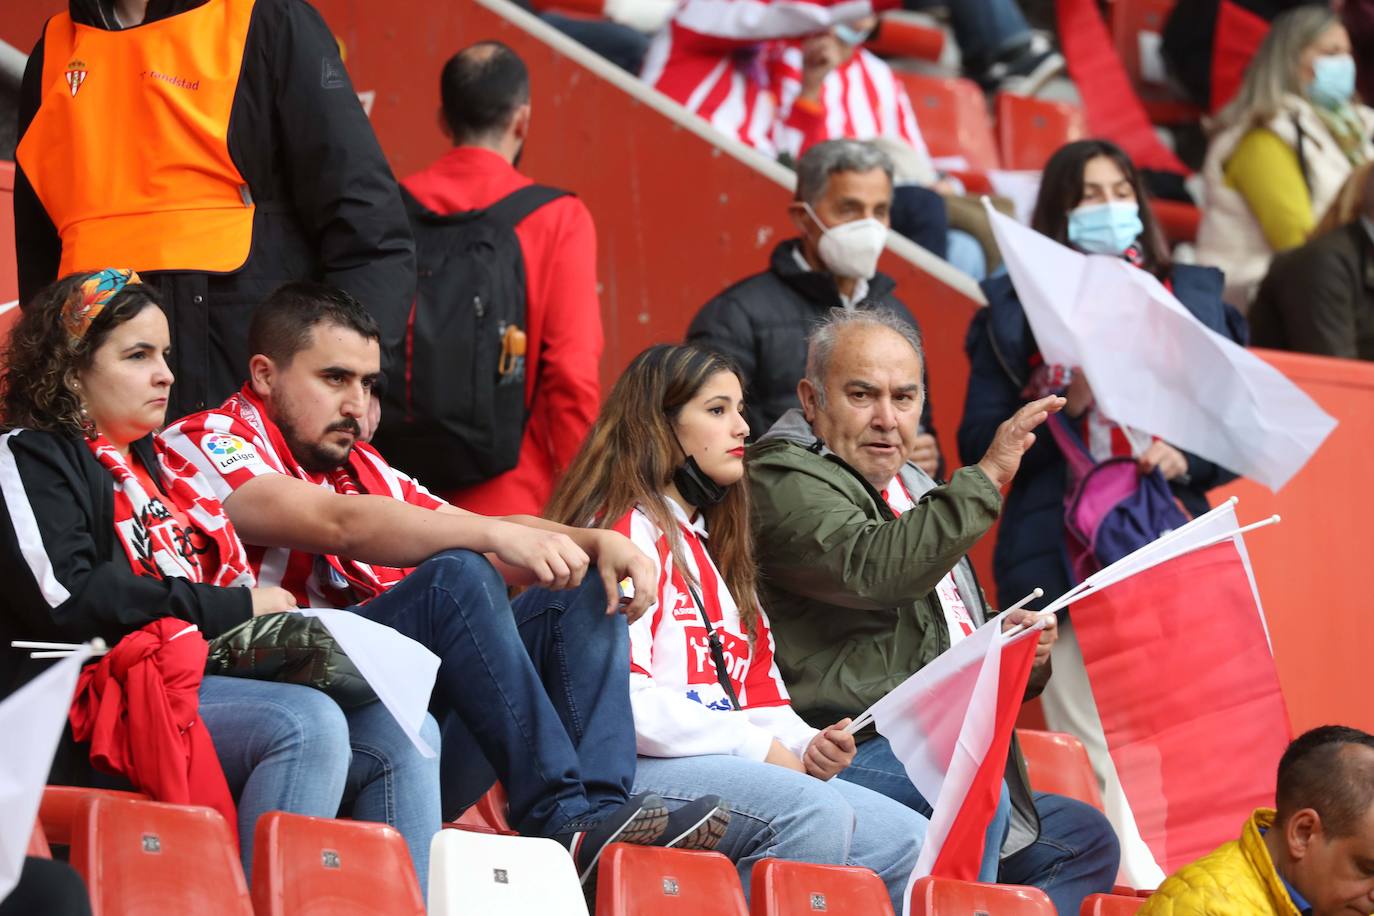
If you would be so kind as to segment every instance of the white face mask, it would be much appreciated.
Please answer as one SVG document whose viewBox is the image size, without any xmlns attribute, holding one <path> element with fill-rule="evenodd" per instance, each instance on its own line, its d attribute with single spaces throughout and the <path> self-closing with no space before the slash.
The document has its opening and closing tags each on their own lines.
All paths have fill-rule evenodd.
<svg viewBox="0 0 1374 916">
<path fill-rule="evenodd" d="M 874 218 L 867 218 L 830 227 L 821 222 L 812 208 L 804 202 L 803 206 L 822 231 L 818 246 L 819 255 L 828 270 L 837 277 L 871 279 L 876 272 L 877 262 L 886 242 L 888 227 Z"/>
</svg>

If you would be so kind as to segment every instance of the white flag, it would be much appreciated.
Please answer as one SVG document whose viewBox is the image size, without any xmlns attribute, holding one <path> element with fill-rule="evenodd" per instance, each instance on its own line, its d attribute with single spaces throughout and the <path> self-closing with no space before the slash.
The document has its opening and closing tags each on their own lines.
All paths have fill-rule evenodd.
<svg viewBox="0 0 1374 916">
<path fill-rule="evenodd" d="M 18 882 L 55 752 L 64 730 L 80 670 L 84 662 L 91 657 L 91 650 L 84 646 L 53 665 L 0 703 L 0 733 L 6 741 L 6 751 L 0 758 L 0 900 L 7 896 Z"/>
<path fill-rule="evenodd" d="M 300 610 L 300 614 L 319 618 L 407 735 L 425 757 L 435 757 L 437 753 L 420 734 L 440 662 L 438 657 L 421 644 L 390 627 L 349 611 L 316 608 Z"/>
<path fill-rule="evenodd" d="M 1304 465 L 1337 424 L 1335 420 L 1276 369 L 1238 345 L 1205 327 L 1152 275 L 1116 257 L 1081 254 L 986 207 L 997 240 L 1019 298 L 1046 362 L 1083 369 L 1103 413 L 1119 424 L 1139 429 L 1278 491 Z"/>
</svg>

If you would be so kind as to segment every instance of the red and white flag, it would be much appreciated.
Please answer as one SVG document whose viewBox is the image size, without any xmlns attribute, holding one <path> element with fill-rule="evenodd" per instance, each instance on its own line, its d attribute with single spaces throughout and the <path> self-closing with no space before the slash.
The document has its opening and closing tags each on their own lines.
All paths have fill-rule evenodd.
<svg viewBox="0 0 1374 916">
<path fill-rule="evenodd" d="M 912 782 L 935 810 L 911 880 L 930 875 L 976 881 L 983 855 L 985 834 L 998 805 L 1012 733 L 1025 693 L 1042 622 L 1029 629 L 1003 633 L 1004 616 L 998 616 L 921 669 L 871 707 L 868 714 L 904 765 Z"/>
<path fill-rule="evenodd" d="M 1164 549 L 1120 562 L 1136 570 L 1121 580 L 1108 575 L 1105 584 L 1073 602 L 1073 622 L 1112 759 L 1140 834 L 1166 874 L 1234 838 L 1235 829 L 1256 807 L 1273 805 L 1276 766 L 1292 735 L 1243 538 L 1238 533 L 1234 511 L 1228 503 L 1176 533 Z"/>
</svg>

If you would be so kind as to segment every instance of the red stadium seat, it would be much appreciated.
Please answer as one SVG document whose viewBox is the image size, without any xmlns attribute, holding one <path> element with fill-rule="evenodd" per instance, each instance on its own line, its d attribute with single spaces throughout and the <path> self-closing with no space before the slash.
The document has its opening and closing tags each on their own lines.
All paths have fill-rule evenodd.
<svg viewBox="0 0 1374 916">
<path fill-rule="evenodd" d="M 1173 91 L 1169 86 L 1144 78 L 1141 62 L 1142 35 L 1158 40 L 1176 0 L 1110 0 L 1109 26 L 1117 53 L 1152 121 L 1158 124 L 1171 124 L 1197 121 L 1203 112 Z"/>
<path fill-rule="evenodd" d="M 1166 239 L 1171 243 L 1195 241 L 1200 223 L 1200 210 L 1194 205 L 1180 201 L 1157 199 L 1151 199 L 1151 208 Z"/>
<path fill-rule="evenodd" d="M 617 843 L 611 845 L 603 852 L 598 869 L 596 916 L 661 916 L 710 913 L 714 916 L 748 916 L 748 910 L 734 865 L 724 855 Z"/>
<path fill-rule="evenodd" d="M 752 870 L 751 916 L 790 916 L 814 912 L 856 916 L 892 916 L 893 911 L 886 886 L 874 872 L 865 868 L 819 865 L 768 858 L 758 863 Z"/>
<path fill-rule="evenodd" d="M 918 880 L 913 889 L 911 916 L 1056 916 L 1054 905 L 1042 891 L 1031 887 L 958 881 L 927 876 Z"/>
<path fill-rule="evenodd" d="M 69 846 L 80 803 L 85 798 L 96 795 L 119 798 L 149 800 L 147 796 L 142 793 L 69 786 L 50 785 L 45 787 L 40 806 L 38 818 L 50 845 Z"/>
<path fill-rule="evenodd" d="M 1000 166 L 996 143 L 988 116 L 986 100 L 978 84 L 966 79 L 925 76 L 893 69 L 894 73 L 905 87 L 913 105 L 919 128 L 931 155 L 935 157 L 963 156 L 972 172 L 985 172 Z"/>
<path fill-rule="evenodd" d="M 385 824 L 310 817 L 273 811 L 259 818 L 255 834 L 253 872 L 253 899 L 256 916 L 363 916 L 377 912 L 401 916 L 425 916 L 425 903 L 405 841 L 397 830 Z"/>
<path fill-rule="evenodd" d="M 463 812 L 450 826 L 461 829 L 467 827 L 488 828 L 491 832 L 514 835 L 518 832 L 511 829 L 507 819 L 507 797 L 502 785 L 497 781 L 477 802 Z"/>
<path fill-rule="evenodd" d="M 1062 733 L 1017 729 L 1016 736 L 1026 762 L 1030 783 L 1033 790 L 1067 796 L 1094 806 L 1099 810 L 1104 810 L 1100 789 L 1085 748 L 1076 737 Z"/>
<path fill-rule="evenodd" d="M 253 916 L 252 904 L 241 867 L 238 849 L 222 816 L 211 808 L 175 805 L 95 794 L 80 800 L 71 840 L 71 864 L 83 878 L 90 895 L 93 916 L 119 916 L 136 913 L 140 916 Z"/>
<path fill-rule="evenodd" d="M 1144 899 L 1137 896 L 1126 896 L 1111 894 L 1094 894 L 1085 898 L 1080 908 L 1080 916 L 1133 916 L 1144 904 Z"/>
<path fill-rule="evenodd" d="M 53 857 L 41 824 L 36 822 L 27 848 L 26 855 L 32 857 L 48 859 Z"/>
<path fill-rule="evenodd" d="M 945 43 L 945 33 L 942 29 L 892 17 L 884 17 L 876 34 L 865 43 L 866 50 L 884 57 L 911 57 L 934 62 L 939 62 Z"/>
<path fill-rule="evenodd" d="M 1016 170 L 1040 170 L 1055 151 L 1064 144 L 1086 136 L 1085 118 L 1081 109 L 1068 103 L 1044 100 L 1002 92 L 996 96 L 996 130 L 1000 155 L 1004 168 Z"/>
</svg>

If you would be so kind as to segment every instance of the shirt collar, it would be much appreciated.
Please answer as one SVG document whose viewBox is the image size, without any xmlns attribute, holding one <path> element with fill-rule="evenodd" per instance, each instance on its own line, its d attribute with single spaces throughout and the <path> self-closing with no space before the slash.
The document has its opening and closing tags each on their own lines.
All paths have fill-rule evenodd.
<svg viewBox="0 0 1374 916">
<path fill-rule="evenodd" d="M 847 297 L 842 293 L 838 293 L 841 303 L 846 310 L 852 310 L 859 303 L 867 298 L 869 287 L 869 281 L 864 278 L 857 278 L 852 296 Z M 793 257 L 800 268 L 807 272 L 817 273 L 803 255 L 800 244 L 792 250 Z"/>
<path fill-rule="evenodd" d="M 1274 871 L 1283 885 L 1297 911 L 1304 916 L 1311 916 L 1313 907 L 1299 891 L 1275 867 Z M 1268 833 L 1267 829 L 1262 829 L 1258 832 L 1263 836 Z"/>
<path fill-rule="evenodd" d="M 685 528 L 703 539 L 708 538 L 708 533 L 704 513 L 697 511 L 691 517 L 676 500 L 666 497 L 664 498 L 670 507 L 675 519 Z"/>
</svg>

